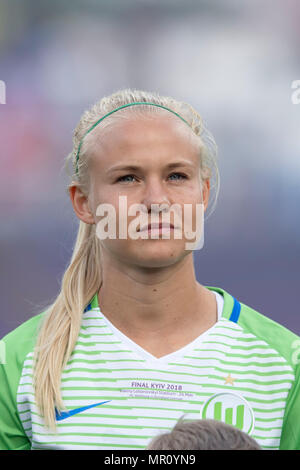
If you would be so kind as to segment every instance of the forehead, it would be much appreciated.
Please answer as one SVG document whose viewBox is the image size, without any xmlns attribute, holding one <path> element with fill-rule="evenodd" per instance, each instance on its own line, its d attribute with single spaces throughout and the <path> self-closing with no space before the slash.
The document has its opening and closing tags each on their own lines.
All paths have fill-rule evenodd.
<svg viewBox="0 0 300 470">
<path fill-rule="evenodd" d="M 169 116 L 142 116 L 125 119 L 117 119 L 108 128 L 101 132 L 100 124 L 94 141 L 92 156 L 93 166 L 102 167 L 120 161 L 128 163 L 135 159 L 141 164 L 144 162 L 159 162 L 169 158 L 184 157 L 196 161 L 199 156 L 199 152 L 201 145 L 201 141 L 199 137 L 195 135 L 191 128 L 177 117 L 169 113 Z"/>
</svg>

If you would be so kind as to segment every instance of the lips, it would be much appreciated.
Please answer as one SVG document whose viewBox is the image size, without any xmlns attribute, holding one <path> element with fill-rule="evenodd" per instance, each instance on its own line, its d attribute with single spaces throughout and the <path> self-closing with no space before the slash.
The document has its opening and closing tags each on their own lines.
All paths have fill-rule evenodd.
<svg viewBox="0 0 300 470">
<path fill-rule="evenodd" d="M 174 228 L 173 224 L 165 223 L 152 223 L 145 225 L 139 230 L 137 231 L 143 231 L 155 229 L 160 229 L 165 228 L 174 229 Z"/>
</svg>

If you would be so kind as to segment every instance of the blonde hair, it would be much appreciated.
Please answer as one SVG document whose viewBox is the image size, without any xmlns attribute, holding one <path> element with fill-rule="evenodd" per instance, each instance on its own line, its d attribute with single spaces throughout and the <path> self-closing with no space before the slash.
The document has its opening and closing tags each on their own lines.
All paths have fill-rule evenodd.
<svg viewBox="0 0 300 470">
<path fill-rule="evenodd" d="M 96 235 L 96 224 L 87 224 L 80 220 L 78 232 L 71 260 L 62 278 L 61 290 L 55 301 L 44 310 L 44 315 L 38 334 L 34 355 L 34 369 L 33 378 L 36 403 L 40 413 L 44 418 L 44 422 L 51 430 L 56 431 L 55 416 L 55 408 L 59 411 L 66 410 L 62 401 L 61 388 L 61 375 L 74 349 L 80 330 L 83 311 L 102 284 L 100 241 Z M 133 102 L 152 102 L 169 108 L 179 114 L 187 121 L 195 135 L 199 137 L 199 153 L 202 179 L 212 178 L 214 168 L 216 173 L 216 201 L 219 189 L 219 176 L 216 161 L 217 149 L 214 139 L 205 127 L 199 114 L 189 105 L 171 98 L 154 93 L 133 89 L 124 89 L 102 98 L 89 109 L 84 112 L 73 134 L 73 151 L 66 157 L 65 168 L 72 162 L 73 170 L 70 181 L 76 182 L 85 195 L 89 194 L 89 177 L 88 173 L 89 159 L 93 151 L 101 142 L 101 137 L 106 129 L 110 128 L 120 119 L 129 119 L 133 117 L 154 116 L 158 113 L 165 116 L 174 114 L 162 108 L 146 105 L 136 105 L 119 110 L 106 118 L 91 132 L 85 135 L 90 128 L 103 116 L 118 107 Z M 79 145 L 83 138 L 78 160 L 78 169 L 76 173 L 76 158 Z"/>
</svg>

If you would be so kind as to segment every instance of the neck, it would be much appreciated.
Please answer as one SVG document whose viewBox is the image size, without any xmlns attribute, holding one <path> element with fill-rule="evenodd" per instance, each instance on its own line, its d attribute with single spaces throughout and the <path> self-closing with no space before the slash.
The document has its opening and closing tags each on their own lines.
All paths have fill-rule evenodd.
<svg viewBox="0 0 300 470">
<path fill-rule="evenodd" d="M 202 324 L 211 326 L 212 321 L 215 322 L 216 314 L 216 303 L 214 294 L 197 282 L 195 276 L 192 253 L 176 264 L 163 268 L 145 268 L 120 265 L 112 260 L 108 260 L 103 255 L 103 281 L 98 296 L 99 307 L 104 315 L 119 329 L 125 333 L 135 336 L 150 334 L 160 334 L 163 338 L 164 334 L 191 328 L 196 325 Z"/>
</svg>

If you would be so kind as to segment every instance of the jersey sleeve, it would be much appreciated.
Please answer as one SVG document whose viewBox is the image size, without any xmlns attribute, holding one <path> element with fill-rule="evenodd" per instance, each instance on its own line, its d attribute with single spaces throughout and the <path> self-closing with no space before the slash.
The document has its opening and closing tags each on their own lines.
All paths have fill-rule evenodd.
<svg viewBox="0 0 300 470">
<path fill-rule="evenodd" d="M 24 363 L 26 356 L 33 348 L 33 340 L 40 314 L 24 323 L 4 337 L 0 342 L 1 351 L 0 360 L 0 450 L 31 450 L 31 442 L 26 434 L 21 422 L 17 406 L 17 393 Z"/>
<path fill-rule="evenodd" d="M 296 368 L 295 373 L 295 380 L 288 396 L 285 412 L 282 431 L 280 443 L 280 450 L 300 450 L 300 358 L 299 363 Z"/>
<path fill-rule="evenodd" d="M 21 374 L 21 371 L 11 350 L 10 343 L 5 337 L 2 341 L 1 347 L 4 352 L 2 355 L 2 363 L 0 365 L 0 385 L 1 389 L 0 396 L 0 450 L 25 450 L 30 449 L 30 442 L 26 435 L 18 415 L 16 398 L 19 379 Z"/>
<path fill-rule="evenodd" d="M 282 425 L 279 450 L 300 450 L 300 355 L 300 337 L 296 334 L 271 319 L 264 316 L 255 310 L 241 303 L 242 307 L 239 323 L 248 331 L 254 334 L 258 338 L 265 341 L 269 346 L 275 350 L 290 368 L 294 377 L 292 385 L 288 393 L 285 404 L 283 421 Z"/>
</svg>

